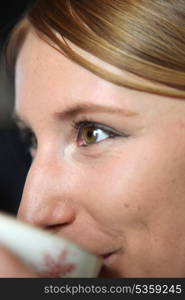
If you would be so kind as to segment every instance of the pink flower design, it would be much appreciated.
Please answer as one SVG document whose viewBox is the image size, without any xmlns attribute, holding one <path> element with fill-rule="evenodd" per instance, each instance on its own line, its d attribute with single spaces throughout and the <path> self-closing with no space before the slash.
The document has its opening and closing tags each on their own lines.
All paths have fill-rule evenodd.
<svg viewBox="0 0 185 300">
<path fill-rule="evenodd" d="M 54 259 L 51 255 L 47 253 L 44 255 L 45 269 L 44 271 L 39 274 L 42 277 L 49 278 L 53 278 L 62 277 L 73 271 L 76 267 L 74 264 L 67 262 L 66 261 L 68 255 L 68 251 L 69 250 L 65 249 L 63 250 L 62 250 L 58 258 L 56 259 Z"/>
</svg>

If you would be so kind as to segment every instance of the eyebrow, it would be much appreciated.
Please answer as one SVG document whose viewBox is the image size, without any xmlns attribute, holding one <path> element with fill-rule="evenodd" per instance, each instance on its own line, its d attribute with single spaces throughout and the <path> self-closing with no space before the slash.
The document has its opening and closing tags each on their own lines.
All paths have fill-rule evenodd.
<svg viewBox="0 0 185 300">
<path fill-rule="evenodd" d="M 63 119 L 67 119 L 75 117 L 77 115 L 84 113 L 97 113 L 101 112 L 104 113 L 117 114 L 121 115 L 125 117 L 131 117 L 138 116 L 139 114 L 139 113 L 126 109 L 122 109 L 122 108 L 106 106 L 98 105 L 92 104 L 94 105 L 88 104 L 77 104 L 77 105 L 70 107 L 65 110 L 61 112 L 56 112 L 55 115 L 58 118 Z"/>
<path fill-rule="evenodd" d="M 85 104 L 77 104 L 70 107 L 69 107 L 63 111 L 57 112 L 54 113 L 54 117 L 57 119 L 64 119 L 64 120 L 73 118 L 80 114 L 87 113 L 101 113 L 118 114 L 124 117 L 134 117 L 139 116 L 139 113 L 137 112 L 126 109 L 115 107 L 106 106 L 93 104 L 93 105 L 83 103 Z M 18 112 L 14 111 L 12 117 L 12 118 L 17 125 L 21 127 L 22 126 L 27 125 L 25 126 L 32 127 L 30 126 L 29 126 L 28 122 L 21 117 Z"/>
</svg>

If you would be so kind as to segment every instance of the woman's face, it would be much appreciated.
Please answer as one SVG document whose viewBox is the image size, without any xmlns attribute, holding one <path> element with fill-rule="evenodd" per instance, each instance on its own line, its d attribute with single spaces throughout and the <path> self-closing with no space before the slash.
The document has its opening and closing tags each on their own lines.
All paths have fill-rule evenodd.
<svg viewBox="0 0 185 300">
<path fill-rule="evenodd" d="M 32 129 L 37 142 L 36 148 L 32 149 L 33 161 L 27 179 L 18 215 L 20 219 L 45 228 L 56 234 L 70 239 L 91 252 L 104 257 L 104 266 L 100 275 L 106 277 L 180 277 L 185 276 L 185 123 L 185 101 L 140 92 L 117 86 L 98 77 L 82 67 L 74 63 L 30 32 L 18 57 L 16 69 L 16 100 L 15 111 L 24 124 Z M 106 67 L 105 63 L 97 60 L 99 64 Z M 89 55 L 89 59 L 96 60 Z"/>
</svg>

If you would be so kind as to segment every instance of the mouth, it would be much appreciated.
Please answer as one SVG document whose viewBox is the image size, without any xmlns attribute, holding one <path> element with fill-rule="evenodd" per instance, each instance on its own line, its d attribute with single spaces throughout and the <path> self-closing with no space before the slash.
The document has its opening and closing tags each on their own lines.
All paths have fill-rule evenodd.
<svg viewBox="0 0 185 300">
<path fill-rule="evenodd" d="M 111 278 L 119 277 L 116 270 L 117 261 L 118 255 L 120 251 L 120 249 L 116 250 L 100 255 L 101 256 L 103 260 L 103 264 L 100 270 L 98 277 L 113 277 Z"/>
<path fill-rule="evenodd" d="M 116 251 L 114 251 L 107 253 L 101 255 L 101 256 L 103 259 L 104 263 L 108 264 L 107 263 L 111 260 L 110 259 L 116 252 L 117 254 L 117 249 Z"/>
</svg>

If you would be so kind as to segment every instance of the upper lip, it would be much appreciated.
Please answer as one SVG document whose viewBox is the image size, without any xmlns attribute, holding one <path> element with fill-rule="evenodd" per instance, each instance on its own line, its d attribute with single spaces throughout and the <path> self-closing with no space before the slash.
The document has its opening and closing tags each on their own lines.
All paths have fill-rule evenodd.
<svg viewBox="0 0 185 300">
<path fill-rule="evenodd" d="M 103 258 L 104 261 L 107 261 L 109 257 L 113 256 L 115 254 L 120 251 L 121 248 L 113 249 L 113 250 L 111 249 L 106 252 L 102 253 L 100 251 L 96 251 L 95 249 L 91 251 L 91 250 L 85 247 L 83 246 L 85 245 L 81 246 L 80 244 L 76 244 L 82 247 L 84 249 L 88 249 L 88 251 L 89 251 L 102 258 Z M 56 226 L 55 230 L 53 227 L 51 231 L 50 229 L 50 232 L 60 237 L 64 237 L 65 239 L 65 236 L 58 234 L 58 228 L 60 227 Z M 72 240 L 70 241 L 75 243 L 76 242 L 71 239 Z"/>
</svg>

